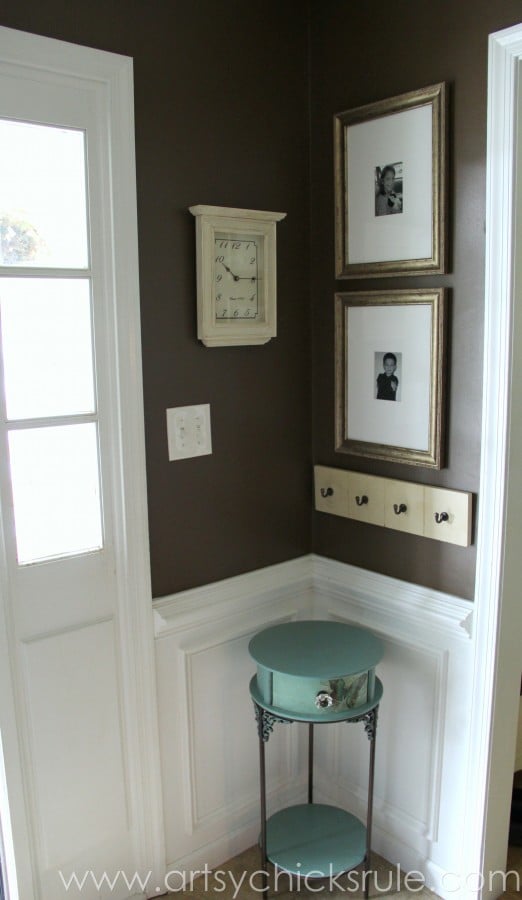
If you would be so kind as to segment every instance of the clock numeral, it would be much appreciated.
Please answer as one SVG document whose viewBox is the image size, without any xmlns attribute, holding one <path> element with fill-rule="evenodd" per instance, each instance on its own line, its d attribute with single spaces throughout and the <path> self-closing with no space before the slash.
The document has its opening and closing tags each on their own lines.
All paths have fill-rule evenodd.
<svg viewBox="0 0 522 900">
<path fill-rule="evenodd" d="M 255 302 L 256 296 L 255 292 L 250 298 L 250 302 Z"/>
<path fill-rule="evenodd" d="M 250 263 L 252 266 L 255 262 L 255 258 L 256 260 L 255 256 L 250 258 Z"/>
<path fill-rule="evenodd" d="M 219 243 L 219 247 L 222 249 L 224 249 L 228 248 L 228 241 L 223 241 L 222 239 Z"/>
<path fill-rule="evenodd" d="M 216 281 L 219 282 L 223 281 L 222 280 L 222 274 L 218 274 L 216 277 Z"/>
<path fill-rule="evenodd" d="M 223 263 L 225 258 L 224 255 L 223 255 L 216 257 L 215 261 L 219 263 Z"/>
<path fill-rule="evenodd" d="M 241 243 L 240 241 L 236 241 L 232 243 L 232 249 L 237 250 L 241 248 Z"/>
<path fill-rule="evenodd" d="M 224 296 L 220 293 L 218 293 L 216 298 L 218 302 L 222 300 L 222 296 Z"/>
<path fill-rule="evenodd" d="M 236 309 L 233 314 L 234 317 L 238 317 L 239 313 L 239 310 Z"/>
</svg>

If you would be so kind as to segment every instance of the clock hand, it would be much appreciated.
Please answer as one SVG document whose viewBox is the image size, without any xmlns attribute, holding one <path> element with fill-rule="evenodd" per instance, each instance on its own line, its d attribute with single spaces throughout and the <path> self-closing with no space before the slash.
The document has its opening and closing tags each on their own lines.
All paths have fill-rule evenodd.
<svg viewBox="0 0 522 900">
<path fill-rule="evenodd" d="M 257 280 L 257 277 L 253 276 L 237 276 L 238 280 L 248 280 L 253 282 Z"/>
<path fill-rule="evenodd" d="M 229 274 L 231 274 L 234 280 L 237 281 L 239 280 L 239 276 L 235 275 L 227 265 L 222 262 L 222 265 Z"/>
</svg>

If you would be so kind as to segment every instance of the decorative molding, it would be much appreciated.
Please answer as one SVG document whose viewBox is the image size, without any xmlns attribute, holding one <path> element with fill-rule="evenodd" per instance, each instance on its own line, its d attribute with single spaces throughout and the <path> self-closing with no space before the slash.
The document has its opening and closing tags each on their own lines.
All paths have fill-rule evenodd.
<svg viewBox="0 0 522 900">
<path fill-rule="evenodd" d="M 247 825 L 242 824 L 238 827 L 227 827 L 220 836 L 213 840 L 197 847 L 185 855 L 167 860 L 166 872 L 174 872 L 189 873 L 204 869 L 205 864 L 211 869 L 221 868 L 224 863 L 251 846 L 258 844 L 260 829 L 259 801 L 257 797 L 255 817 L 249 821 Z M 295 805 L 303 802 L 307 786 L 303 780 L 303 784 L 286 791 L 282 794 L 272 795 L 273 791 L 267 795 L 271 808 L 275 810 L 290 805 Z M 172 887 L 180 887 L 172 879 Z"/>
<path fill-rule="evenodd" d="M 516 189 L 517 129 L 519 125 L 519 82 L 522 69 L 522 25 L 489 35 L 486 225 L 485 307 L 480 492 L 477 527 L 477 555 L 475 601 L 476 610 L 469 760 L 466 785 L 465 819 L 463 825 L 463 872 L 495 870 L 499 854 L 498 842 L 507 822 L 510 797 L 505 797 L 505 809 L 501 811 L 489 802 L 492 779 L 492 749 L 502 725 L 499 699 L 508 691 L 499 674 L 499 650 L 506 641 L 509 625 L 503 625 L 502 614 L 510 428 L 514 294 L 516 201 L 520 202 L 520 188 Z M 494 800 L 500 789 L 495 785 L 490 797 Z M 493 814 L 507 821 L 492 823 Z M 494 724 L 495 709 L 499 718 L 498 729 Z M 476 896 L 478 891 L 468 891 L 469 896 Z"/>
<path fill-rule="evenodd" d="M 162 784 L 158 744 L 158 712 L 152 620 L 145 450 L 138 253 L 133 67 L 133 59 L 115 54 L 104 54 L 105 77 L 108 85 L 108 107 L 111 119 L 111 188 L 113 200 L 112 235 L 114 287 L 109 294 L 113 299 L 111 330 L 114 342 L 121 420 L 114 423 L 123 481 L 115 525 L 119 566 L 117 603 L 120 627 L 121 687 L 125 717 L 127 779 L 131 797 L 133 824 L 133 849 L 137 864 L 144 871 L 151 869 L 155 878 L 162 871 L 165 861 Z M 103 69 L 99 56 L 90 63 L 100 73 Z"/>
<path fill-rule="evenodd" d="M 211 621 L 217 621 L 231 615 L 237 616 L 238 608 L 244 610 L 255 607 L 269 606 L 275 602 L 300 596 L 300 608 L 304 615 L 311 614 L 313 585 L 310 555 L 292 561 L 279 564 L 161 598 L 153 602 L 155 638 L 163 638 L 181 630 L 194 628 L 198 624 L 207 624 Z"/>
<path fill-rule="evenodd" d="M 469 622 L 473 615 L 473 604 L 469 601 L 323 557 L 312 556 L 313 581 L 316 593 L 322 598 L 349 603 L 351 612 L 362 621 L 377 614 L 381 625 L 385 623 L 387 633 L 403 634 L 405 628 L 428 628 L 431 635 L 434 631 L 443 637 L 466 641 L 470 638 Z"/>
<path fill-rule="evenodd" d="M 186 737 L 187 783 L 190 787 L 190 802 L 185 811 L 186 828 L 189 834 L 202 829 L 223 816 L 232 817 L 243 815 L 249 810 L 253 815 L 257 812 L 259 803 L 259 793 L 257 785 L 252 785 L 252 789 L 247 796 L 235 797 L 233 802 L 205 814 L 201 814 L 198 803 L 198 770 L 195 752 L 195 711 L 197 703 L 193 688 L 193 676 L 194 658 L 218 646 L 253 636 L 259 628 L 250 621 L 248 625 L 242 619 L 233 630 L 213 632 L 213 636 L 196 643 L 189 649 L 181 647 L 179 651 L 183 659 L 183 671 L 184 675 L 182 689 L 186 714 Z M 295 776 L 296 772 L 292 770 L 292 761 L 297 758 L 298 741 L 297 729 L 286 729 L 284 735 L 284 777 L 276 782 L 272 778 L 271 790 L 273 794 L 283 792 L 288 784 Z M 293 613 L 262 623 L 266 625 L 287 622 L 296 617 Z M 252 707 L 251 723 L 252 733 L 256 732 L 255 714 Z M 215 672 L 217 678 L 221 673 Z"/>
<path fill-rule="evenodd" d="M 376 797 L 374 799 L 372 825 L 384 832 L 401 836 L 401 840 L 410 845 L 416 840 L 425 838 L 426 824 L 423 820 L 409 814 L 396 806 L 385 802 Z M 366 812 L 367 796 L 367 791 L 365 787 L 347 779 L 342 779 L 329 785 L 325 780 L 317 784 L 317 795 L 324 803 L 340 804 L 347 809 L 354 811 L 364 820 Z"/>
<path fill-rule="evenodd" d="M 238 604 L 244 610 L 254 606 L 267 606 L 286 598 L 301 597 L 300 609 L 302 616 L 317 616 L 317 598 L 329 598 L 345 602 L 348 598 L 353 612 L 363 614 L 369 610 L 389 620 L 394 632 L 401 634 L 404 626 L 418 628 L 421 624 L 443 636 L 468 641 L 471 634 L 473 618 L 473 605 L 470 601 L 363 569 L 331 559 L 312 554 L 294 560 L 158 599 L 153 602 L 155 637 L 160 639 L 174 632 L 194 628 L 197 623 L 206 624 L 237 614 Z"/>
<path fill-rule="evenodd" d="M 398 821 L 418 838 L 423 838 L 433 842 L 438 840 L 439 815 L 442 795 L 442 763 L 444 751 L 444 724 L 447 712 L 446 691 L 448 672 L 448 652 L 435 648 L 427 647 L 416 640 L 397 639 L 381 632 L 380 636 L 386 644 L 390 642 L 417 652 L 421 651 L 433 660 L 433 702 L 431 720 L 423 722 L 423 733 L 429 732 L 426 749 L 430 756 L 429 771 L 429 788 L 427 792 L 426 815 L 422 818 L 411 815 L 389 802 L 382 800 L 376 792 L 374 796 L 374 820 L 385 831 L 387 827 L 386 820 Z M 364 813 L 367 795 L 365 788 L 339 776 L 339 771 L 342 751 L 341 744 L 344 737 L 344 730 L 336 729 L 332 743 L 332 761 L 330 779 L 335 780 L 336 789 L 357 799 L 358 808 Z M 377 727 L 377 746 L 379 746 L 379 727 Z M 379 631 L 375 622 L 374 630 Z"/>
</svg>

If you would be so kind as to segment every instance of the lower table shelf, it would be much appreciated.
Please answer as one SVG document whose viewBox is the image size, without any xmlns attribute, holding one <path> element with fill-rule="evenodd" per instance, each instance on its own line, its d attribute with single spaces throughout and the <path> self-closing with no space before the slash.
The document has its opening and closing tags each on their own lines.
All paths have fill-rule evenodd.
<svg viewBox="0 0 522 900">
<path fill-rule="evenodd" d="M 288 807 L 271 816 L 267 822 L 266 856 L 278 868 L 290 873 L 313 878 L 336 876 L 357 866 L 365 860 L 367 838 L 365 826 L 354 816 L 342 809 L 330 805 L 310 803 Z"/>
</svg>

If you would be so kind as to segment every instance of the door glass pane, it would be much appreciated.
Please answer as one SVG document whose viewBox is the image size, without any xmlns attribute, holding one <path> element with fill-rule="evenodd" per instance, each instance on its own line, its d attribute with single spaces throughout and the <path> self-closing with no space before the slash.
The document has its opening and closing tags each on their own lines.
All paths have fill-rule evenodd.
<svg viewBox="0 0 522 900">
<path fill-rule="evenodd" d="M 102 545 L 102 532 L 96 424 L 82 424 L 19 430 L 9 432 L 9 444 L 18 562 L 23 564 L 100 549 Z"/>
<path fill-rule="evenodd" d="M 32 279 L 5 278 L 0 280 L 0 309 L 7 419 L 21 419 L 93 412 L 95 408 L 92 343 L 90 285 L 88 279 Z"/>
<path fill-rule="evenodd" d="M 84 268 L 88 263 L 85 156 L 84 135 L 81 131 L 0 119 L 0 266 L 40 266 Z"/>
</svg>

